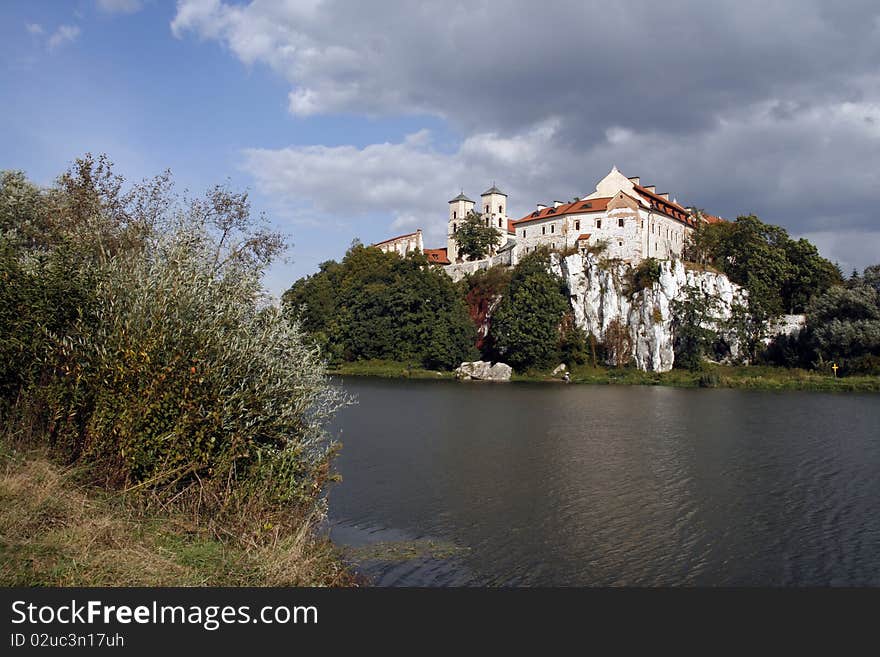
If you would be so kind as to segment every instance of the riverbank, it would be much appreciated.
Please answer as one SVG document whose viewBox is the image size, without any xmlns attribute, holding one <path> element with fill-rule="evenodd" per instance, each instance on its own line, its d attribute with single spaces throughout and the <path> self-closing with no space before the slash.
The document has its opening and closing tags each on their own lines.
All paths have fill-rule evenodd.
<svg viewBox="0 0 880 657">
<path fill-rule="evenodd" d="M 880 392 L 880 376 L 860 376 L 838 377 L 800 369 L 790 369 L 768 366 L 736 366 L 714 365 L 698 372 L 674 369 L 668 372 L 646 372 L 632 368 L 613 368 L 581 366 L 574 367 L 571 373 L 571 383 L 602 385 L 656 385 L 678 387 L 717 387 L 764 390 L 802 390 L 856 392 Z M 372 376 L 386 378 L 440 379 L 454 379 L 452 372 L 427 370 L 404 362 L 384 361 L 360 361 L 340 364 L 331 369 L 332 374 L 342 376 Z M 514 373 L 512 381 L 547 382 L 559 382 L 561 378 L 552 376 L 549 371 L 530 371 L 522 374 Z"/>
<path fill-rule="evenodd" d="M 305 521 L 297 533 L 279 536 L 263 545 L 246 547 L 235 539 L 222 539 L 184 515 L 146 511 L 116 494 L 77 483 L 76 471 L 59 467 L 39 451 L 16 451 L 0 442 L 0 586 L 352 586 L 354 577 L 332 544 L 314 533 L 312 524 Z"/>
</svg>

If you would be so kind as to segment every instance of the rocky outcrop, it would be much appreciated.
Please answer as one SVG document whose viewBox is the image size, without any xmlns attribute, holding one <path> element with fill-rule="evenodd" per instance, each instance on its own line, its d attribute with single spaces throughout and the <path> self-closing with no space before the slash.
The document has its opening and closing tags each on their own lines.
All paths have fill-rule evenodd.
<svg viewBox="0 0 880 657">
<path fill-rule="evenodd" d="M 493 364 L 485 361 L 474 361 L 472 362 L 462 362 L 460 366 L 453 371 L 457 379 L 464 380 L 479 380 L 504 382 L 509 381 L 513 371 L 509 365 L 502 363 L 497 363 Z"/>
<path fill-rule="evenodd" d="M 646 289 L 630 294 L 626 288 L 627 274 L 631 266 L 623 262 L 607 261 L 600 262 L 593 254 L 575 254 L 564 258 L 553 258 L 552 269 L 564 278 L 568 285 L 576 324 L 588 334 L 593 333 L 601 342 L 610 324 L 616 320 L 628 329 L 632 344 L 633 359 L 640 369 L 659 372 L 671 370 L 674 361 L 672 307 L 674 301 L 684 299 L 689 287 L 697 288 L 704 294 L 717 300 L 714 316 L 705 320 L 719 329 L 730 316 L 735 305 L 747 306 L 747 292 L 722 274 L 686 268 L 681 261 L 660 261 L 660 280 Z M 738 357 L 738 346 L 732 336 L 727 335 L 732 357 Z"/>
</svg>

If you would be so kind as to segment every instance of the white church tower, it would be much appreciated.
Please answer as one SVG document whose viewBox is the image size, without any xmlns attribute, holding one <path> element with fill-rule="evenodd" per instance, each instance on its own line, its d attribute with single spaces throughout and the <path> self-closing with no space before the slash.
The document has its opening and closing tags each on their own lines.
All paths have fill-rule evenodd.
<svg viewBox="0 0 880 657">
<path fill-rule="evenodd" d="M 507 241 L 507 224 L 508 220 L 507 211 L 507 194 L 498 189 L 493 181 L 493 185 L 481 195 L 481 206 L 479 211 L 486 225 L 495 228 L 500 235 L 500 239 L 496 250 Z"/>
<path fill-rule="evenodd" d="M 474 209 L 474 202 L 462 193 L 449 201 L 449 211 L 447 233 L 447 256 L 449 261 L 453 263 L 457 261 L 458 255 L 457 244 L 454 238 L 454 234 L 459 226 L 470 212 Z"/>
</svg>

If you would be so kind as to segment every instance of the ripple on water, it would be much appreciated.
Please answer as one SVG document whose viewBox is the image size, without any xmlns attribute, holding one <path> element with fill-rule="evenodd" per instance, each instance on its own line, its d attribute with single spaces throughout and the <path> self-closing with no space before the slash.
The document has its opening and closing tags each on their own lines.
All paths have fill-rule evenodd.
<svg viewBox="0 0 880 657">
<path fill-rule="evenodd" d="M 362 559 L 361 568 L 381 585 L 816 585 L 880 585 L 880 399 L 876 396 L 598 386 L 461 386 L 447 383 L 359 380 L 345 381 L 361 404 L 341 411 L 338 422 L 345 444 L 338 466 L 344 481 L 330 491 L 331 534 L 338 543 L 358 547 L 367 544 L 400 543 L 407 559 Z M 430 548 L 431 544 L 460 547 L 453 555 Z"/>
</svg>

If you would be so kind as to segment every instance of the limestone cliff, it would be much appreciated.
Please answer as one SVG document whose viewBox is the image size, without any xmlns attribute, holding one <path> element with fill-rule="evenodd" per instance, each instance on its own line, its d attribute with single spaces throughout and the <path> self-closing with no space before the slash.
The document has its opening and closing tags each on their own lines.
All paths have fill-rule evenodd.
<svg viewBox="0 0 880 657">
<path fill-rule="evenodd" d="M 570 300 L 577 325 L 587 333 L 592 333 L 601 341 L 609 325 L 616 319 L 629 330 L 635 363 L 640 369 L 659 372 L 671 370 L 674 361 L 672 315 L 672 301 L 684 299 L 688 287 L 695 287 L 717 300 L 716 316 L 706 321 L 728 319 L 735 304 L 747 306 L 747 292 L 722 274 L 689 269 L 680 261 L 661 261 L 661 274 L 658 282 L 643 290 L 629 295 L 626 288 L 627 272 L 630 266 L 622 262 L 607 261 L 601 262 L 593 255 L 574 254 L 564 258 L 554 257 L 551 268 L 567 282 L 571 296 Z M 738 346 L 732 338 L 728 340 L 733 357 L 738 356 Z M 715 321 L 716 329 L 722 326 L 722 321 Z"/>
</svg>

